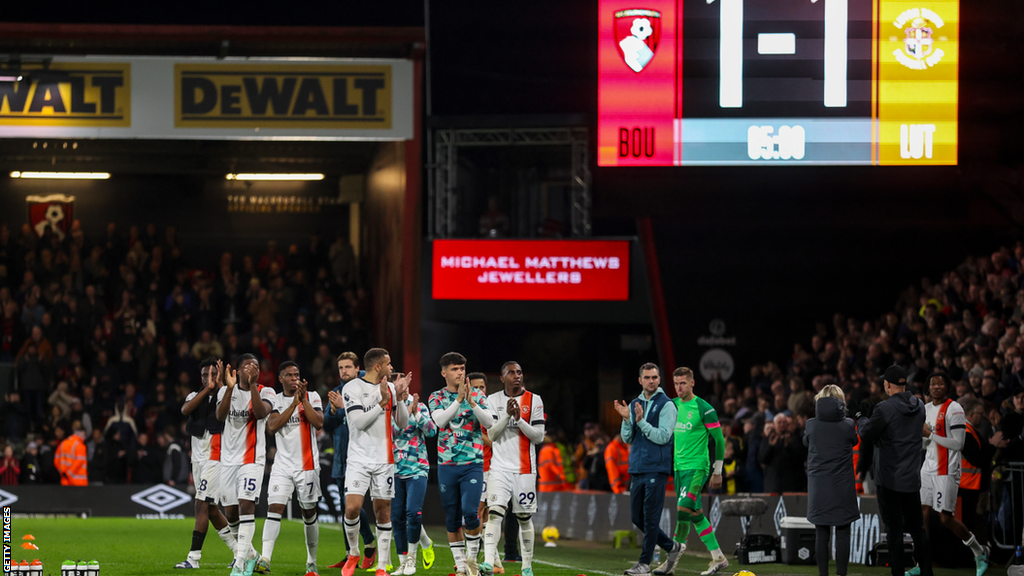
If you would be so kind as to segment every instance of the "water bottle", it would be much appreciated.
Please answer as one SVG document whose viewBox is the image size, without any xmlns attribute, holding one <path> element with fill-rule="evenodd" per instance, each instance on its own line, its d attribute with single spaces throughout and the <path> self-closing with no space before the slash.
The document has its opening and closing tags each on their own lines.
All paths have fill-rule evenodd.
<svg viewBox="0 0 1024 576">
<path fill-rule="evenodd" d="M 68 559 L 63 561 L 61 565 L 61 576 L 75 576 L 76 568 L 76 563 L 72 560 Z"/>
<path fill-rule="evenodd" d="M 1018 546 L 1016 549 L 1015 556 L 1014 565 L 1024 565 L 1024 557 L 1022 557 L 1022 546 Z"/>
<path fill-rule="evenodd" d="M 87 562 L 83 560 L 79 560 L 76 565 L 76 569 L 75 574 L 77 576 L 87 576 Z"/>
<path fill-rule="evenodd" d="M 30 576 L 43 576 L 43 564 L 39 559 L 35 559 L 30 565 Z"/>
<path fill-rule="evenodd" d="M 88 563 L 87 576 L 99 576 L 100 570 L 100 565 L 97 560 L 93 560 Z"/>
</svg>

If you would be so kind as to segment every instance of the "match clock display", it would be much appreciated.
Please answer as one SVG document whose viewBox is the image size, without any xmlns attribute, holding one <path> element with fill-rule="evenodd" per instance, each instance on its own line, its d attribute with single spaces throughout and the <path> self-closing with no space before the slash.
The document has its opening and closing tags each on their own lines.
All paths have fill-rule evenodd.
<svg viewBox="0 0 1024 576">
<path fill-rule="evenodd" d="M 951 165 L 957 163 L 958 32 L 959 2 L 955 0 L 905 1 L 873 0 L 599 0 L 598 165 L 603 166 L 644 166 L 756 164 L 881 165 Z"/>
</svg>

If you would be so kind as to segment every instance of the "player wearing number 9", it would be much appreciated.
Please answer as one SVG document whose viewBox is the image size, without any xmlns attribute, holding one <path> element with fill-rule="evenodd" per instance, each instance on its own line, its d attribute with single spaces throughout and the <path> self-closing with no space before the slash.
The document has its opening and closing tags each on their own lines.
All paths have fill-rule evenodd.
<svg viewBox="0 0 1024 576">
<path fill-rule="evenodd" d="M 316 556 L 319 534 L 317 514 L 317 505 L 321 498 L 319 453 L 315 430 L 322 428 L 324 419 L 321 398 L 317 392 L 307 390 L 308 383 L 300 378 L 300 372 L 296 362 L 286 361 L 279 365 L 278 377 L 283 393 L 279 396 L 267 423 L 267 431 L 276 435 L 277 451 L 269 481 L 268 514 L 264 525 L 262 556 L 255 571 L 268 574 L 275 544 L 280 531 L 281 517 L 294 492 L 301 507 L 307 551 L 306 572 L 316 572 Z"/>
<path fill-rule="evenodd" d="M 251 574 L 257 562 L 258 554 L 251 544 L 255 530 L 255 504 L 260 496 L 266 456 L 265 426 L 267 417 L 276 402 L 276 395 L 273 389 L 257 385 L 259 362 L 252 354 L 244 354 L 239 357 L 238 371 L 233 370 L 229 364 L 225 371 L 225 386 L 218 392 L 217 419 L 224 422 L 221 456 L 221 486 L 224 496 L 225 510 L 229 523 L 239 525 L 232 575 Z"/>
</svg>

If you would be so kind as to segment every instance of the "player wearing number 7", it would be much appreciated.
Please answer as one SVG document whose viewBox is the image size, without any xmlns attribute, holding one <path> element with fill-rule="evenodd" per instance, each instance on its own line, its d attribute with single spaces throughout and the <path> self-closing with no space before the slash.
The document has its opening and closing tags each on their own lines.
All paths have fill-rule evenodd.
<svg viewBox="0 0 1024 576">
<path fill-rule="evenodd" d="M 509 361 L 502 366 L 501 377 L 505 389 L 488 396 L 487 401 L 497 413 L 497 420 L 488 429 L 488 435 L 493 443 L 488 482 L 488 517 L 485 532 L 485 561 L 480 567 L 481 574 L 490 575 L 497 560 L 497 547 L 508 501 L 512 499 L 512 510 L 518 521 L 522 546 L 522 576 L 533 576 L 532 563 L 534 548 L 534 530 L 532 516 L 537 510 L 537 455 L 534 446 L 542 442 L 545 434 L 546 423 L 543 402 L 540 396 L 523 388 L 523 370 L 517 362 Z"/>
<path fill-rule="evenodd" d="M 358 543 L 361 510 L 365 496 L 369 489 L 377 524 L 378 556 L 376 576 L 387 576 L 386 567 L 390 559 L 390 547 L 392 534 L 391 501 L 395 495 L 394 477 L 395 473 L 392 432 L 392 422 L 402 430 L 407 426 L 409 417 L 406 405 L 402 402 L 408 390 L 411 373 L 399 379 L 393 384 L 388 381 L 392 371 L 390 355 L 382 348 L 371 348 L 364 356 L 365 376 L 351 380 L 342 388 L 342 399 L 346 413 L 350 436 L 347 456 L 348 468 L 345 479 L 345 510 L 344 527 L 349 553 L 341 572 L 342 576 L 353 576 L 360 559 Z"/>
<path fill-rule="evenodd" d="M 724 439 L 716 412 L 710 404 L 693 394 L 694 378 L 691 368 L 681 367 L 673 371 L 673 381 L 677 398 L 673 399 L 677 414 L 674 431 L 674 481 L 677 498 L 677 521 L 674 539 L 676 543 L 663 564 L 654 570 L 653 575 L 672 574 L 683 550 L 692 523 L 712 556 L 708 569 L 701 574 L 705 576 L 714 574 L 730 565 L 721 551 L 712 527 L 701 509 L 701 493 L 709 473 L 708 436 L 712 436 L 715 446 L 715 460 L 711 477 L 711 488 L 721 487 L 724 456 Z"/>
<path fill-rule="evenodd" d="M 317 506 L 321 498 L 319 452 L 315 432 L 323 426 L 322 400 L 316 391 L 307 391 L 307 382 L 300 379 L 300 370 L 295 362 L 287 361 L 280 364 L 277 376 L 283 390 L 267 420 L 267 431 L 276 435 L 277 450 L 268 485 L 268 512 L 262 535 L 263 543 L 262 555 L 254 571 L 263 574 L 269 573 L 273 550 L 280 531 L 282 515 L 295 492 L 302 511 L 307 551 L 306 573 L 317 573 L 316 555 L 319 536 Z"/>
<path fill-rule="evenodd" d="M 259 555 L 252 545 L 255 528 L 255 504 L 261 493 L 266 453 L 265 425 L 266 419 L 276 401 L 274 389 L 257 385 L 259 363 L 253 354 L 244 354 L 239 357 L 239 367 L 237 373 L 228 366 L 225 372 L 225 386 L 219 390 L 216 418 L 224 423 L 221 451 L 221 482 L 226 515 L 230 522 L 239 522 L 232 576 L 251 576 Z"/>
</svg>

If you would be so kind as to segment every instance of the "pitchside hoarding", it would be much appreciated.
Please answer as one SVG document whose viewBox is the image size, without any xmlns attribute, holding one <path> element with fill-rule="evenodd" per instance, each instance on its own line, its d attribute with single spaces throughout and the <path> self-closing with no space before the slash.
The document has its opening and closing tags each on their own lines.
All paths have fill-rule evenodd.
<svg viewBox="0 0 1024 576">
<path fill-rule="evenodd" d="M 437 300 L 594 301 L 624 301 L 629 299 L 629 241 L 575 240 L 435 240 L 433 244 L 432 297 Z"/>
</svg>

